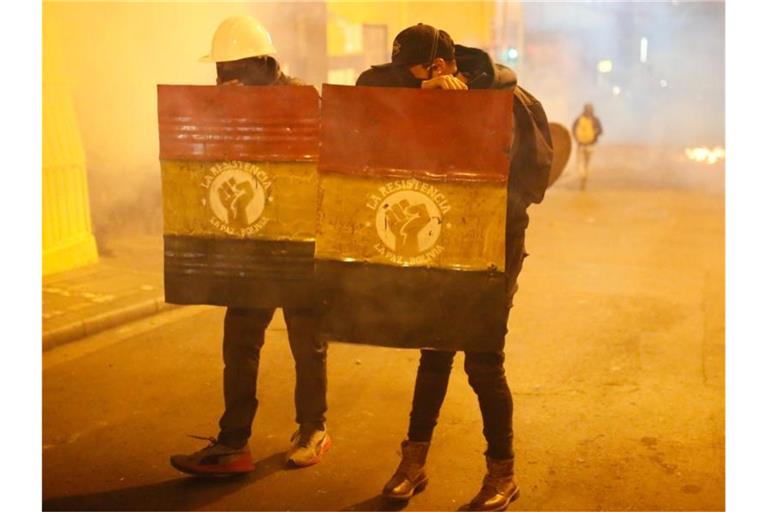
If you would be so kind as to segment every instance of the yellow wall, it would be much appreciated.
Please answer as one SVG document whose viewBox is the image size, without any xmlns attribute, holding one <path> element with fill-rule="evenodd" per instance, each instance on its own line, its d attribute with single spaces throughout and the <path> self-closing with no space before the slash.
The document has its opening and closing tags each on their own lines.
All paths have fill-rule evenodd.
<svg viewBox="0 0 768 512">
<path fill-rule="evenodd" d="M 55 44 L 52 31 L 43 36 L 43 70 L 42 105 L 43 109 L 42 136 L 42 274 L 48 275 L 97 261 L 96 243 L 91 230 L 90 213 L 85 158 L 70 88 L 62 70 L 62 56 Z"/>
<path fill-rule="evenodd" d="M 337 47 L 339 42 L 326 43 L 326 31 L 332 20 L 344 20 L 348 24 L 386 24 L 388 28 L 387 56 L 393 36 L 405 27 L 420 22 L 433 24 L 448 31 L 460 43 L 483 47 L 491 46 L 495 2 L 319 2 L 303 3 L 281 2 L 65 2 L 48 0 L 43 3 L 43 32 L 48 39 L 43 53 L 55 47 L 60 63 L 61 75 L 69 89 L 82 144 L 87 171 L 92 221 L 98 239 L 121 229 L 139 228 L 150 219 L 153 229 L 160 233 L 161 208 L 156 103 L 156 84 L 212 84 L 215 78 L 214 65 L 198 63 L 197 58 L 208 53 L 211 37 L 218 24 L 227 16 L 250 13 L 260 19 L 271 32 L 282 64 L 288 70 L 318 86 L 327 76 L 325 65 L 326 47 Z"/>
<path fill-rule="evenodd" d="M 214 66 L 198 63 L 197 59 L 208 52 L 211 35 L 223 17 L 248 11 L 246 4 L 113 3 L 109 2 L 74 3 L 66 2 L 44 2 L 43 7 L 43 33 L 47 34 L 60 56 L 64 77 L 70 85 L 85 152 L 90 184 L 94 223 L 109 225 L 134 222 L 153 207 L 159 213 L 159 175 L 156 100 L 156 83 L 211 84 L 215 79 Z M 126 214 L 132 207 L 134 215 Z"/>
<path fill-rule="evenodd" d="M 387 24 L 389 44 L 402 29 L 420 22 L 432 25 L 444 30 L 450 34 L 456 43 L 474 47 L 489 48 L 493 45 L 493 22 L 496 8 L 495 2 L 489 1 L 438 2 L 431 1 L 423 2 L 393 0 L 380 2 L 356 1 L 344 1 L 328 0 L 327 7 L 329 21 L 328 40 L 329 55 L 339 55 L 344 53 L 343 35 L 334 25 L 339 23 L 364 24 Z"/>
<path fill-rule="evenodd" d="M 114 232 L 139 231 L 147 227 L 153 232 L 160 232 L 161 209 L 156 100 L 156 84 L 215 84 L 215 65 L 197 62 L 199 57 L 208 53 L 212 36 L 219 23 L 229 16 L 246 14 L 255 15 L 270 31 L 284 69 L 320 83 L 325 76 L 324 59 L 315 57 L 315 53 L 325 54 L 325 9 L 322 3 L 300 4 L 249 2 L 73 2 L 47 1 L 43 4 L 43 30 L 61 57 L 61 68 L 70 86 L 87 162 L 93 222 L 97 237 L 109 238 Z M 309 34 L 322 42 L 307 41 L 310 37 L 297 34 Z"/>
</svg>

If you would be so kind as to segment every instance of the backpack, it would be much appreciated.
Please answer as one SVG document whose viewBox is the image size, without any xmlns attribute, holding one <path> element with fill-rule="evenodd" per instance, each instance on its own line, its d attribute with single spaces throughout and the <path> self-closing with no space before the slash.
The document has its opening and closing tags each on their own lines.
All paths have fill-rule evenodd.
<svg viewBox="0 0 768 512">
<path fill-rule="evenodd" d="M 575 137 L 578 143 L 583 144 L 591 144 L 595 142 L 595 130 L 594 125 L 591 119 L 582 115 L 578 119 L 575 131 Z"/>
<path fill-rule="evenodd" d="M 520 86 L 515 86 L 514 112 L 517 134 L 514 146 L 514 155 L 510 164 L 509 187 L 510 192 L 521 197 L 526 206 L 531 203 L 540 203 L 543 199 L 548 184 L 553 155 L 551 134 L 546 114 L 540 102 L 532 95 Z"/>
</svg>

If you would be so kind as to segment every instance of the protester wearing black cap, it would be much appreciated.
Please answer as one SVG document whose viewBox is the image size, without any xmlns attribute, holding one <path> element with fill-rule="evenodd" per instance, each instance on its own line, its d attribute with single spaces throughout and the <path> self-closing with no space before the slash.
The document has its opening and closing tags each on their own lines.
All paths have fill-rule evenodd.
<svg viewBox="0 0 768 512">
<path fill-rule="evenodd" d="M 400 32 L 393 41 L 392 63 L 375 66 L 361 74 L 357 81 L 357 86 L 406 87 L 433 89 L 515 89 L 514 111 L 516 128 L 514 157 L 510 165 L 506 231 L 506 267 L 508 307 L 512 306 L 512 298 L 517 289 L 517 280 L 525 256 L 524 235 L 528 222 L 527 207 L 542 200 L 547 186 L 552 157 L 552 146 L 546 114 L 537 99 L 517 85 L 516 75 L 511 69 L 493 62 L 489 55 L 482 50 L 455 45 L 447 32 L 419 23 Z M 514 454 L 512 448 L 512 397 L 505 377 L 503 352 L 478 352 L 466 351 L 464 365 L 470 384 L 477 395 L 483 420 L 483 432 L 489 447 L 485 451 L 488 470 L 480 491 L 469 504 L 469 510 L 503 510 L 518 496 L 519 490 L 514 479 Z M 392 499 L 407 500 L 426 486 L 427 478 L 424 468 L 431 439 L 446 392 L 455 352 L 422 350 L 415 387 L 407 439 L 402 442 L 402 459 L 395 473 L 383 489 L 383 496 Z"/>
<path fill-rule="evenodd" d="M 453 41 L 448 33 L 425 24 L 419 24 L 408 28 L 399 33 L 393 43 L 391 63 L 374 66 L 360 75 L 356 85 L 361 86 L 418 87 L 429 89 L 450 89 L 467 90 L 465 82 L 458 78 L 455 57 L 455 49 Z"/>
</svg>

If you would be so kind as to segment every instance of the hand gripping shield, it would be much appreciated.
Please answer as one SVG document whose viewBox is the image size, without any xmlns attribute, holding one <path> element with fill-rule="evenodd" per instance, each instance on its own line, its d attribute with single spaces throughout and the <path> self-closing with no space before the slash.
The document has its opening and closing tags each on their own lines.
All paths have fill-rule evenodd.
<svg viewBox="0 0 768 512">
<path fill-rule="evenodd" d="M 426 91 L 414 89 L 324 86 L 323 92 L 316 259 L 320 335 L 329 339 L 386 346 L 454 350 L 499 350 L 503 345 L 507 317 L 504 274 L 507 183 L 514 131 L 513 108 L 514 94 L 510 91 Z"/>
<path fill-rule="evenodd" d="M 166 302 L 180 304 L 207 304 L 240 307 L 307 307 L 312 305 L 312 281 L 315 228 L 319 123 L 319 96 L 314 88 L 307 86 L 226 87 L 159 85 L 158 90 L 158 110 L 164 222 L 164 270 Z"/>
</svg>

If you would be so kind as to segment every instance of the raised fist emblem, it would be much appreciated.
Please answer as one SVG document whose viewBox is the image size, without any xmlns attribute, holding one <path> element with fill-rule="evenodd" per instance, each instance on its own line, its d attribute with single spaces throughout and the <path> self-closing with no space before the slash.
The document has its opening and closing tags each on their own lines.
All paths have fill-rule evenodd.
<svg viewBox="0 0 768 512">
<path fill-rule="evenodd" d="M 419 247 L 418 236 L 422 229 L 428 225 L 430 221 L 430 217 L 426 205 L 422 203 L 412 205 L 407 199 L 403 199 L 393 205 L 386 211 L 385 218 L 385 227 L 395 236 L 395 252 L 404 256 L 418 256 L 421 252 Z"/>
<path fill-rule="evenodd" d="M 255 191 L 252 183 L 247 180 L 238 182 L 233 176 L 220 185 L 217 191 L 220 200 L 227 212 L 227 223 L 231 226 L 237 228 L 244 228 L 249 226 L 247 211 L 248 206 L 255 196 Z"/>
</svg>

